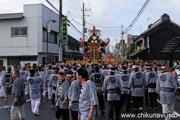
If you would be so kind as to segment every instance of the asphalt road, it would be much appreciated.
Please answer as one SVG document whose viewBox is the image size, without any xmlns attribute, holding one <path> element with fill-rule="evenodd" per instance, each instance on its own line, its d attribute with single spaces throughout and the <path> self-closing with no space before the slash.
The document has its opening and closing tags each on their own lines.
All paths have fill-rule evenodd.
<svg viewBox="0 0 180 120">
<path fill-rule="evenodd" d="M 54 120 L 55 118 L 55 111 L 57 111 L 53 108 L 51 108 L 51 101 L 46 101 L 44 98 L 44 102 L 40 105 L 40 112 L 39 110 L 40 115 L 38 116 L 34 116 L 31 111 L 31 106 L 30 102 L 28 102 L 25 104 L 25 108 L 26 120 Z M 6 110 L 2 108 L 1 108 L 4 104 L 4 98 L 0 98 L 0 120 L 10 120 L 10 108 Z M 102 116 L 100 112 L 98 108 L 98 115 L 96 119 L 97 120 L 108 120 L 108 107 L 106 102 L 106 108 L 104 116 L 103 114 Z M 146 113 L 151 114 L 156 113 L 161 113 L 161 106 L 162 105 L 158 104 L 158 110 L 151 110 L 144 106 L 143 112 Z M 180 113 L 180 101 L 178 100 L 177 99 L 175 106 L 175 111 L 177 112 L 176 114 Z M 125 104 L 121 112 L 123 114 L 133 114 L 134 112 L 132 108 L 131 107 L 130 112 L 126 112 L 125 109 Z M 143 120 L 164 120 L 162 117 L 161 119 L 155 118 L 149 118 L 151 119 L 146 118 L 142 118 L 140 119 Z M 11 105 L 12 103 L 12 98 L 11 95 L 8 101 L 8 105 Z M 122 120 L 127 120 L 128 118 L 122 118 Z M 176 120 L 180 120 L 180 116 L 179 118 L 174 119 Z M 131 119 L 135 120 L 137 119 L 130 118 L 128 119 L 130 120 Z M 139 120 L 140 118 L 139 119 L 136 120 Z"/>
</svg>

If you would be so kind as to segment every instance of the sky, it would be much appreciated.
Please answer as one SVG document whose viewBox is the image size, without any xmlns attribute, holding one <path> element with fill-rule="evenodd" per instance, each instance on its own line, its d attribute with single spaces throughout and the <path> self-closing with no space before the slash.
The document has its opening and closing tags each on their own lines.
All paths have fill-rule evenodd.
<svg viewBox="0 0 180 120">
<path fill-rule="evenodd" d="M 125 30 L 136 16 L 142 7 L 146 0 L 62 0 L 63 2 L 63 14 L 67 16 L 70 21 L 81 31 L 82 31 L 82 25 L 81 27 L 82 21 L 82 5 L 83 1 L 85 4 L 85 8 L 88 10 L 92 9 L 90 10 L 92 11 L 86 11 L 85 14 L 90 16 L 86 18 L 86 28 L 88 29 L 92 29 L 92 25 L 88 24 L 89 23 L 99 26 L 108 27 L 120 26 L 123 25 Z M 180 24 L 180 15 L 179 13 L 180 9 L 179 4 L 180 6 L 180 0 L 151 0 L 143 13 L 137 22 L 133 27 L 128 33 L 130 34 L 137 35 L 141 34 L 143 31 L 147 30 L 148 24 L 153 23 L 157 20 L 165 13 L 166 13 L 170 16 L 171 20 L 177 23 L 178 24 Z M 29 4 L 42 3 L 47 6 L 51 9 L 54 10 L 51 6 L 50 7 L 46 1 L 47 0 L 0 0 L 0 14 L 7 13 L 12 13 L 23 12 L 23 5 L 25 4 Z M 122 31 L 121 27 L 115 28 L 109 28 L 95 27 L 100 30 L 101 30 L 101 39 L 111 38 L 110 39 L 110 45 L 113 46 L 118 42 L 120 41 L 121 37 L 121 31 Z M 83 36 L 71 27 L 69 27 L 68 30 L 68 34 L 69 34 L 78 40 Z M 59 0 L 49 0 L 58 10 L 59 7 Z M 80 24 L 77 24 L 75 21 L 76 21 Z M 73 19 L 75 20 L 74 22 Z"/>
</svg>

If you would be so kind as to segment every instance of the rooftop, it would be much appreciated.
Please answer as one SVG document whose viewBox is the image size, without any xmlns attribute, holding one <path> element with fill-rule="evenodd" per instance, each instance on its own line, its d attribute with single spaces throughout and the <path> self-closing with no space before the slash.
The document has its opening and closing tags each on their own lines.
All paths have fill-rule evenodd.
<svg viewBox="0 0 180 120">
<path fill-rule="evenodd" d="M 16 19 L 20 19 L 24 18 L 23 13 L 11 13 L 7 14 L 0 14 L 0 20 L 9 20 Z"/>
</svg>

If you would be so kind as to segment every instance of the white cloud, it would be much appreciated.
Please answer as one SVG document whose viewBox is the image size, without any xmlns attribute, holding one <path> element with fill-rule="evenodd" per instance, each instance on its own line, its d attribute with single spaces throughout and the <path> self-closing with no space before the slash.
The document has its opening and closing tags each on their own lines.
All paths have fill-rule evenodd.
<svg viewBox="0 0 180 120">
<path fill-rule="evenodd" d="M 122 24 L 127 28 L 132 21 L 135 17 L 143 5 L 145 1 L 146 0 L 89 0 L 89 2 L 91 6 L 93 17 L 96 25 L 105 26 L 118 26 Z M 146 18 L 150 18 L 149 22 L 152 23 L 159 19 L 162 14 L 167 13 L 170 15 L 171 19 L 172 20 L 178 24 L 180 23 L 180 15 L 179 13 L 180 9 L 179 4 L 180 6 L 180 0 L 151 0 L 149 4 L 144 12 L 130 32 L 132 34 L 139 34 L 147 29 L 148 22 Z M 23 4 L 38 3 L 42 3 L 46 5 L 49 5 L 44 1 L 46 0 L 7 0 L 5 1 L 1 0 L 0 9 L 0 13 L 18 12 L 22 12 L 23 8 Z M 89 6 L 87 0 L 67 0 L 63 0 L 63 14 L 67 15 L 66 14 L 70 11 L 73 16 L 73 18 L 77 20 L 78 22 L 82 22 L 82 12 L 80 7 L 78 1 L 80 1 L 82 8 L 82 2 L 85 1 L 85 5 L 88 10 Z M 121 30 L 121 28 L 115 29 L 108 29 L 96 27 L 99 29 L 101 29 L 102 33 L 102 38 L 107 38 L 107 37 L 111 39 L 111 45 L 115 45 L 115 39 L 116 39 L 120 40 L 121 34 L 120 36 Z M 81 36 L 76 32 L 72 29 L 70 28 L 69 30 L 69 34 L 79 40 Z M 58 8 L 59 4 L 59 0 L 49 0 Z M 74 22 L 73 23 L 81 32 L 83 27 L 79 25 Z M 91 22 L 92 24 L 92 20 L 88 20 L 93 18 L 90 15 L 90 18 L 87 18 L 87 22 Z M 88 28 L 92 28 L 92 26 L 87 24 L 86 25 Z M 91 15 L 90 12 L 85 13 Z M 67 17 L 71 20 L 70 16 Z M 139 31 L 141 27 L 142 31 Z"/>
</svg>

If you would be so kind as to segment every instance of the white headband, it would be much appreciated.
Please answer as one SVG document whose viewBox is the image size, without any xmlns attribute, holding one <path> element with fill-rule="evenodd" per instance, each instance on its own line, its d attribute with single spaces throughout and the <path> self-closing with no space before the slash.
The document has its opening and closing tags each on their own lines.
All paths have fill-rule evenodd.
<svg viewBox="0 0 180 120">
<path fill-rule="evenodd" d="M 132 68 L 134 68 L 134 69 L 139 67 L 137 65 L 133 65 Z"/>
<path fill-rule="evenodd" d="M 151 66 L 144 66 L 147 68 L 151 68 Z"/>
<path fill-rule="evenodd" d="M 161 69 L 165 69 L 166 67 L 167 66 L 162 66 Z"/>
<path fill-rule="evenodd" d="M 122 70 L 124 72 L 128 70 Z"/>
<path fill-rule="evenodd" d="M 74 75 L 72 74 L 66 74 L 66 77 L 74 77 Z"/>
<path fill-rule="evenodd" d="M 109 69 L 109 72 L 115 72 L 115 70 L 113 70 Z"/>
</svg>

